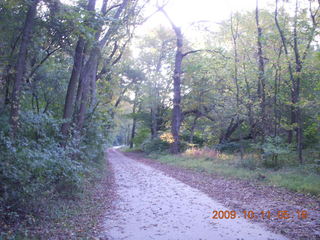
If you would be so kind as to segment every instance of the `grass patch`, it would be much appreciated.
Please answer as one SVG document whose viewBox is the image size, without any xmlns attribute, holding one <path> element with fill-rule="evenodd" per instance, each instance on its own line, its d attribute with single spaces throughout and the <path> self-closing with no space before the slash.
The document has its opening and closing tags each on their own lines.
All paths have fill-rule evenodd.
<svg viewBox="0 0 320 240">
<path fill-rule="evenodd" d="M 295 165 L 273 169 L 263 167 L 261 160 L 252 155 L 248 155 L 241 161 L 236 155 L 230 154 L 221 154 L 215 158 L 196 156 L 186 154 L 176 155 L 172 155 L 150 154 L 149 157 L 157 160 L 163 163 L 174 165 L 189 169 L 192 169 L 196 171 L 212 173 L 226 177 L 260 181 L 261 183 L 279 187 L 283 187 L 290 190 L 298 192 L 320 196 L 320 178 L 318 165 L 309 163 L 302 166 L 298 165 Z"/>
<path fill-rule="evenodd" d="M 300 192 L 313 194 L 311 195 L 320 195 L 320 176 L 316 174 L 312 173 L 310 174 L 306 174 L 302 172 L 298 169 L 294 169 L 290 171 L 284 171 L 284 170 L 277 172 L 272 173 L 268 176 L 268 180 L 272 185 L 284 187 L 290 190 Z"/>
<path fill-rule="evenodd" d="M 143 152 L 141 148 L 140 147 L 136 147 L 130 148 L 126 146 L 122 147 L 119 149 L 123 152 Z"/>
</svg>

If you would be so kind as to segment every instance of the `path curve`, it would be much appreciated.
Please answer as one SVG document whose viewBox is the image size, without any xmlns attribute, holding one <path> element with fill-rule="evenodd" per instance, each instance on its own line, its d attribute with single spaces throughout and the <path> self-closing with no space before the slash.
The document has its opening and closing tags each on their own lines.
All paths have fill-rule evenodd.
<svg viewBox="0 0 320 240">
<path fill-rule="evenodd" d="M 108 159 L 114 170 L 117 196 L 115 203 L 115 209 L 106 216 L 105 227 L 105 231 L 101 236 L 102 239 L 118 240 L 147 240 L 151 239 L 168 240 L 209 240 L 213 239 L 218 240 L 230 240 L 234 239 L 253 240 L 263 239 L 268 240 L 282 240 L 286 239 L 284 236 L 278 235 L 268 231 L 256 224 L 250 223 L 243 218 L 218 220 L 211 219 L 213 210 L 229 210 L 202 192 L 166 175 L 162 172 L 151 167 L 138 162 L 125 156 L 115 149 L 108 149 Z"/>
</svg>

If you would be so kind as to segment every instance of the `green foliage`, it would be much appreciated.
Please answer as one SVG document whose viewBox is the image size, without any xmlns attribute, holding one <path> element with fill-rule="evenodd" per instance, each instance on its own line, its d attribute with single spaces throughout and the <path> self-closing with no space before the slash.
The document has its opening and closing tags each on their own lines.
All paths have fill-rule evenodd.
<svg viewBox="0 0 320 240">
<path fill-rule="evenodd" d="M 197 134 L 194 134 L 193 139 L 193 144 L 198 147 L 202 147 L 204 145 L 205 141 L 205 139 L 201 138 L 203 137 Z M 185 132 L 181 135 L 181 139 L 185 142 L 188 143 L 190 139 L 190 133 L 186 132 Z"/>
<path fill-rule="evenodd" d="M 74 140 L 69 141 L 65 147 L 61 146 L 59 133 L 61 121 L 56 120 L 47 114 L 34 114 L 31 112 L 26 112 L 21 114 L 21 126 L 19 134 L 14 141 L 3 131 L 0 132 L 0 149 L 1 153 L 0 160 L 0 211 L 3 218 L 9 219 L 13 212 L 20 214 L 24 214 L 27 208 L 29 213 L 36 210 L 40 199 L 57 197 L 57 194 L 66 197 L 74 197 L 80 192 L 83 185 L 84 177 L 89 174 L 93 167 L 97 168 L 100 162 L 94 159 L 102 159 L 103 149 L 101 138 L 98 137 L 95 128 L 91 128 L 87 137 L 79 146 L 79 142 Z"/>
<path fill-rule="evenodd" d="M 192 157 L 185 155 L 170 155 L 166 154 L 156 155 L 153 154 L 149 156 L 158 161 L 169 164 L 179 166 L 184 168 L 196 170 L 196 171 L 212 173 L 229 178 L 235 178 L 259 181 L 269 185 L 283 187 L 293 191 L 308 193 L 319 196 L 320 194 L 320 186 L 319 165 L 315 164 L 306 164 L 303 166 L 297 166 L 284 168 L 277 170 L 265 168 L 260 164 L 260 160 L 254 155 L 245 156 L 243 160 L 234 155 L 229 155 L 221 154 L 220 157 L 210 161 L 203 157 Z"/>
<path fill-rule="evenodd" d="M 281 137 L 277 136 L 275 137 L 267 137 L 265 143 L 262 144 L 261 147 L 265 155 L 274 155 L 285 154 L 290 152 L 289 145 L 285 143 Z"/>
<path fill-rule="evenodd" d="M 147 139 L 150 134 L 150 129 L 148 128 L 140 128 L 136 134 L 133 140 L 134 144 L 134 145 L 139 146 L 146 140 L 144 139 Z"/>
<path fill-rule="evenodd" d="M 264 161 L 263 162 L 264 166 L 271 168 L 277 168 L 282 167 L 283 163 L 278 161 L 278 159 L 279 155 L 283 155 L 288 154 L 292 151 L 290 145 L 286 143 L 285 142 L 281 137 L 277 136 L 275 137 L 268 137 L 266 138 L 264 143 L 263 144 L 259 143 L 255 144 L 252 144 L 252 147 L 259 150 L 260 151 L 262 151 L 262 157 Z"/>
<path fill-rule="evenodd" d="M 142 143 L 141 147 L 144 152 L 149 153 L 154 152 L 159 153 L 164 152 L 168 152 L 170 148 L 170 144 L 168 142 L 164 141 L 160 138 L 150 139 L 151 138 L 147 139 Z"/>
<path fill-rule="evenodd" d="M 313 146 L 320 142 L 319 125 L 318 123 L 314 122 L 312 123 L 306 127 L 304 131 L 305 143 L 308 146 Z"/>
<path fill-rule="evenodd" d="M 214 148 L 218 150 L 218 151 L 233 152 L 240 149 L 240 143 L 238 142 L 229 142 L 225 143 L 219 144 L 214 145 Z"/>
</svg>

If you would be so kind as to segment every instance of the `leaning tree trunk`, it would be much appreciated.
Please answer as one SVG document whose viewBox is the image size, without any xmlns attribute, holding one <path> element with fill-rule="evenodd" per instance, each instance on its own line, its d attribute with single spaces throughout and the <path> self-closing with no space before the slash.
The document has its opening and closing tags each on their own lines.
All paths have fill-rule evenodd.
<svg viewBox="0 0 320 240">
<path fill-rule="evenodd" d="M 77 45 L 75 51 L 73 67 L 67 90 L 67 94 L 65 100 L 64 110 L 63 117 L 66 121 L 66 122 L 62 124 L 61 131 L 62 135 L 67 135 L 70 127 L 74 106 L 76 90 L 83 64 L 84 52 L 85 44 L 85 40 L 84 38 L 80 36 L 78 40 Z M 96 0 L 88 0 L 87 10 L 89 11 L 93 11 L 95 10 Z"/>
<path fill-rule="evenodd" d="M 61 131 L 62 135 L 67 135 L 68 132 L 70 127 L 70 123 L 73 112 L 73 108 L 75 95 L 77 87 L 77 83 L 78 83 L 82 65 L 83 57 L 83 52 L 85 43 L 84 38 L 80 37 L 77 44 L 75 52 L 73 69 L 72 72 L 68 86 L 67 93 L 65 101 L 63 117 L 63 118 L 67 121 L 62 124 Z"/>
<path fill-rule="evenodd" d="M 23 29 L 22 37 L 16 67 L 16 74 L 13 89 L 12 95 L 11 110 L 10 118 L 11 130 L 12 136 L 15 136 L 18 126 L 19 112 L 20 104 L 21 88 L 23 81 L 23 77 L 26 67 L 27 48 L 30 42 L 31 36 L 32 31 L 34 26 L 34 21 L 36 14 L 36 10 L 39 0 L 30 1 L 30 5 L 27 14 Z"/>
<path fill-rule="evenodd" d="M 105 34 L 99 42 L 99 40 L 103 32 L 102 26 L 99 27 L 95 35 L 95 41 L 96 41 L 95 45 L 91 50 L 89 58 L 85 64 L 80 78 L 80 89 L 82 89 L 79 111 L 78 111 L 76 119 L 76 126 L 79 132 L 83 127 L 85 119 L 85 115 L 87 111 L 87 107 L 89 96 L 90 85 L 91 81 L 96 81 L 97 71 L 100 59 L 101 59 L 101 51 L 105 46 L 107 42 L 116 32 L 120 26 L 116 20 L 119 20 L 123 11 L 125 10 L 130 0 L 123 0 L 121 4 L 119 5 L 117 10 L 113 17 L 114 23 L 111 23 L 111 25 Z"/>
</svg>

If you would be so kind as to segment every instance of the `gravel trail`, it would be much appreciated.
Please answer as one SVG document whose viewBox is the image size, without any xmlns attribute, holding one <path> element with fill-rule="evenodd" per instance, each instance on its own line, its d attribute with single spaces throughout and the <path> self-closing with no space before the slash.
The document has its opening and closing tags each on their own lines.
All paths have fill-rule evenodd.
<svg viewBox="0 0 320 240">
<path fill-rule="evenodd" d="M 285 237 L 268 231 L 257 224 L 250 223 L 243 218 L 229 219 L 212 219 L 212 210 L 229 210 L 202 192 L 166 175 L 158 170 L 127 157 L 115 149 L 108 149 L 108 155 L 109 161 L 113 168 L 115 176 L 115 187 L 117 195 L 117 199 L 114 203 L 115 207 L 106 217 L 105 224 L 105 232 L 101 235 L 101 239 L 118 240 L 147 240 L 151 239 L 182 240 L 203 240 L 207 239 L 224 240 L 241 239 L 245 240 L 272 239 L 286 239 Z"/>
</svg>

